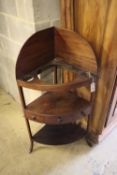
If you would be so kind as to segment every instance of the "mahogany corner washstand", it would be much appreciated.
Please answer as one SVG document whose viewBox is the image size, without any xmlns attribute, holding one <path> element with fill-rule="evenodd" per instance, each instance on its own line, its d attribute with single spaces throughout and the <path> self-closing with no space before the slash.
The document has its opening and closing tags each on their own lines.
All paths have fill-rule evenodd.
<svg viewBox="0 0 117 175">
<path fill-rule="evenodd" d="M 95 85 L 97 78 L 97 65 L 95 53 L 88 42 L 78 34 L 74 32 L 67 30 L 53 27 L 38 32 L 36 33 L 28 39 L 22 48 L 19 55 L 16 66 L 16 75 L 17 83 L 20 95 L 25 118 L 26 122 L 31 143 L 30 152 L 32 152 L 33 148 L 33 142 L 38 140 L 39 134 L 32 135 L 29 120 L 31 120 L 42 123 L 46 123 L 45 129 L 48 134 L 51 130 L 51 136 L 54 135 L 53 139 L 57 138 L 56 139 L 56 143 L 66 143 L 65 138 L 69 135 L 69 139 L 73 142 L 75 134 L 72 129 L 77 127 L 75 123 L 79 120 L 85 116 L 88 116 L 88 122 L 89 124 L 93 105 L 95 98 Z M 31 89 L 44 92 L 40 96 L 29 104 L 26 104 L 24 95 L 23 88 Z M 77 92 L 81 87 L 85 87 L 91 92 L 89 101 L 79 96 Z M 64 79 L 64 70 L 68 70 L 74 73 L 74 80 L 70 81 Z M 50 75 L 50 79 L 44 79 L 42 75 L 45 72 Z M 63 140 L 61 142 L 57 141 L 59 137 Z M 49 142 L 53 143 L 52 138 Z M 88 130 L 88 124 L 87 125 Z"/>
</svg>

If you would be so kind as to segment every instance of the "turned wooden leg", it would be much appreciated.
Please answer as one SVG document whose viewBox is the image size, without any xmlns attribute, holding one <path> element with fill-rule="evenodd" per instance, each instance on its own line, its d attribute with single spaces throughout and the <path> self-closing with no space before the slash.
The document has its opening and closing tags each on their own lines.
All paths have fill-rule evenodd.
<svg viewBox="0 0 117 175">
<path fill-rule="evenodd" d="M 33 150 L 33 148 L 34 142 L 33 144 L 32 134 L 30 126 L 28 119 L 25 118 L 26 123 L 28 131 L 30 142 L 30 147 L 29 152 L 30 154 Z"/>
<path fill-rule="evenodd" d="M 33 149 L 33 148 L 34 143 L 32 139 L 31 141 L 29 151 L 29 153 L 32 153 Z"/>
</svg>

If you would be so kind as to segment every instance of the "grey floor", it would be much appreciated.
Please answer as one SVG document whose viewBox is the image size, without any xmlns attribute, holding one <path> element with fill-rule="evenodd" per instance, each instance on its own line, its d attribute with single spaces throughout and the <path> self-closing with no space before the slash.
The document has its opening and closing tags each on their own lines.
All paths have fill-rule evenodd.
<svg viewBox="0 0 117 175">
<path fill-rule="evenodd" d="M 21 108 L 13 99 L 2 90 L 0 90 L 0 175 L 117 175 L 117 129 L 114 130 L 104 141 L 94 148 L 90 148 L 83 139 L 74 143 L 62 146 L 50 146 L 39 144 L 35 144 L 34 151 L 32 154 L 28 154 L 29 143 L 28 136 Z M 41 125 L 32 122 L 31 125 L 33 129 L 34 133 Z"/>
</svg>

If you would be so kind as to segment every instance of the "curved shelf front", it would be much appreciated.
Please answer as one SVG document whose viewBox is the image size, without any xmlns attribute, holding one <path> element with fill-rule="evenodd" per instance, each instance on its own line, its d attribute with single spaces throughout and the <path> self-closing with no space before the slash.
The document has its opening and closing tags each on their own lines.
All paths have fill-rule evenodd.
<svg viewBox="0 0 117 175">
<path fill-rule="evenodd" d="M 48 124 L 62 124 L 74 122 L 78 119 L 80 119 L 83 115 L 86 116 L 90 113 L 91 106 L 89 102 L 81 98 L 77 97 L 75 93 L 73 92 L 65 92 L 61 93 L 51 92 L 47 92 L 28 105 L 25 110 L 25 113 L 27 118 L 32 120 L 35 121 Z"/>
</svg>

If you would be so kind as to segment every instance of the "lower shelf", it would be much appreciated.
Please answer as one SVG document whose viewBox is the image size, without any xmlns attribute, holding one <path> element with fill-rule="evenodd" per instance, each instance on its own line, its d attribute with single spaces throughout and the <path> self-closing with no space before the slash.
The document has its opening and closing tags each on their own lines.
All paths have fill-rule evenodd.
<svg viewBox="0 0 117 175">
<path fill-rule="evenodd" d="M 67 124 L 63 125 L 46 125 L 33 136 L 33 141 L 35 141 L 39 143 L 51 145 L 59 145 L 71 143 L 78 140 L 82 138 L 86 135 L 86 131 L 79 126 L 81 125 L 73 124 Z"/>
</svg>

